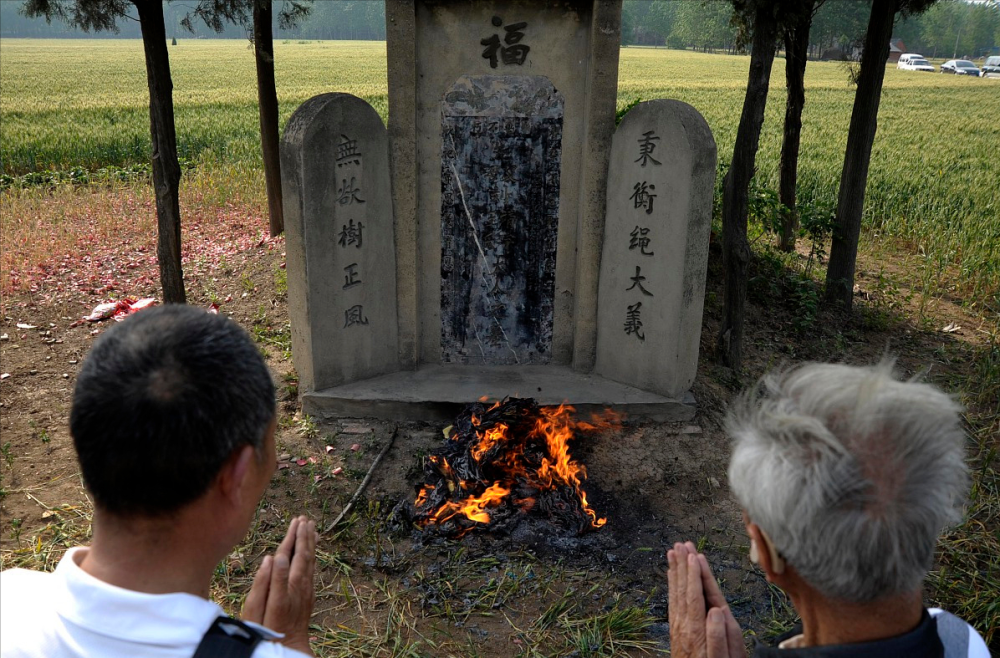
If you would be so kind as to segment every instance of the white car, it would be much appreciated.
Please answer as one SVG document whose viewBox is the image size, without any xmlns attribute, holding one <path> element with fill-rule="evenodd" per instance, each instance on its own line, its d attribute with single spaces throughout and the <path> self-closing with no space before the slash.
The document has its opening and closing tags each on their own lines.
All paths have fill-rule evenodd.
<svg viewBox="0 0 1000 658">
<path fill-rule="evenodd" d="M 897 68 L 907 70 L 909 69 L 912 60 L 925 60 L 924 56 L 918 53 L 905 53 L 899 57 L 897 64 Z"/>
<path fill-rule="evenodd" d="M 934 72 L 936 68 L 923 58 L 911 58 L 905 63 L 899 64 L 897 68 L 904 70 Z"/>
</svg>

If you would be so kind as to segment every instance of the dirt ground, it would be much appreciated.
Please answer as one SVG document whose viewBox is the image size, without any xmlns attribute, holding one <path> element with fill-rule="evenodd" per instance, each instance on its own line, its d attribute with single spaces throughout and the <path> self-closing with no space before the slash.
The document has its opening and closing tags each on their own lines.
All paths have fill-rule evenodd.
<svg viewBox="0 0 1000 658">
<path fill-rule="evenodd" d="M 472 532 L 459 542 L 435 538 L 393 521 L 392 511 L 401 500 L 412 499 L 424 457 L 443 439 L 440 426 L 388 423 L 357 419 L 318 424 L 300 414 L 291 359 L 283 273 L 283 245 L 280 240 L 246 250 L 189 285 L 189 303 L 206 307 L 214 300 L 256 338 L 272 369 L 279 397 L 278 469 L 248 538 L 218 570 L 213 594 L 235 612 L 257 564 L 279 539 L 290 516 L 305 511 L 325 529 L 349 499 L 386 441 L 397 430 L 395 443 L 375 472 L 364 496 L 342 525 L 325 534 L 320 546 L 315 644 L 322 655 L 465 656 L 558 655 L 635 655 L 667 649 L 665 551 L 674 541 L 693 540 L 707 553 L 746 632 L 764 638 L 786 629 L 793 619 L 784 599 L 750 566 L 738 508 L 728 492 L 726 474 L 729 446 L 720 424 L 725 403 L 742 382 L 711 358 L 721 309 L 720 256 L 713 247 L 699 375 L 694 390 L 700 408 L 694 422 L 676 425 L 635 422 L 577 442 L 573 453 L 588 467 L 587 493 L 597 513 L 608 518 L 607 526 L 579 540 L 559 540 L 538 532 L 514 538 Z M 70 326 L 104 298 L 82 293 L 52 302 L 32 293 L 4 298 L 0 326 L 0 431 L 2 488 L 0 534 L 3 567 L 53 568 L 66 547 L 87 541 L 91 507 L 83 488 L 66 423 L 76 374 L 92 342 L 111 322 Z M 927 321 L 917 325 L 901 319 L 915 302 L 896 286 L 887 291 L 882 267 L 877 275 L 861 267 L 858 313 L 850 319 L 822 311 L 805 330 L 795 328 L 799 307 L 771 284 L 751 282 L 744 384 L 776 364 L 806 360 L 875 361 L 886 353 L 897 354 L 900 370 L 911 374 L 930 369 L 930 379 L 946 386 L 967 376 L 980 322 L 946 300 L 937 302 Z M 126 294 L 157 297 L 160 292 L 153 286 Z M 943 333 L 949 322 L 964 328 Z"/>
</svg>

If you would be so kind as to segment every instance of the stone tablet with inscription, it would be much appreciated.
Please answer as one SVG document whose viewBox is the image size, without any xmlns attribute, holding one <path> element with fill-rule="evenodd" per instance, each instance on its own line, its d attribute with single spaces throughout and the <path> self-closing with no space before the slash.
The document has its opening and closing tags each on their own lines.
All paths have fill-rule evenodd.
<svg viewBox="0 0 1000 658">
<path fill-rule="evenodd" d="M 559 203 L 563 112 L 563 99 L 545 76 L 484 76 L 461 77 L 445 95 L 442 114 L 441 207 L 441 343 L 443 362 L 498 365 L 547 363 L 551 358 Z"/>
<path fill-rule="evenodd" d="M 608 184 L 606 220 L 598 299 L 598 334 L 595 372 L 601 376 L 677 399 L 687 392 L 696 374 L 701 329 L 716 165 L 716 146 L 709 126 L 692 106 L 671 99 L 642 102 L 628 112 L 613 136 Z"/>
<path fill-rule="evenodd" d="M 367 102 L 348 94 L 332 93 L 314 97 L 302 104 L 289 120 L 281 142 L 283 204 L 287 243 L 288 304 L 292 331 L 293 358 L 302 390 L 314 391 L 398 370 L 395 248 L 389 174 L 387 132 L 378 114 Z"/>
</svg>

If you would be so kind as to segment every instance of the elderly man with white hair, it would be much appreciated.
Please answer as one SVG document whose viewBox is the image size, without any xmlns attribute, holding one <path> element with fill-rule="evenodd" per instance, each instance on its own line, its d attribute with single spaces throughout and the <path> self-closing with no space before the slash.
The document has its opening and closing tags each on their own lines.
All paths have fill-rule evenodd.
<svg viewBox="0 0 1000 658">
<path fill-rule="evenodd" d="M 742 507 L 750 544 L 750 559 L 791 599 L 802 625 L 779 639 L 776 647 L 756 646 L 754 658 L 868 658 L 990 658 L 985 642 L 971 626 L 945 611 L 923 607 L 922 582 L 931 566 L 937 537 L 944 528 L 959 521 L 968 480 L 959 405 L 933 385 L 895 379 L 890 362 L 871 367 L 811 363 L 770 375 L 730 407 L 726 428 L 735 443 L 728 473 L 732 491 Z M 742 634 L 704 558 L 689 541 L 668 551 L 669 612 L 673 658 L 733 658 L 746 656 Z"/>
</svg>

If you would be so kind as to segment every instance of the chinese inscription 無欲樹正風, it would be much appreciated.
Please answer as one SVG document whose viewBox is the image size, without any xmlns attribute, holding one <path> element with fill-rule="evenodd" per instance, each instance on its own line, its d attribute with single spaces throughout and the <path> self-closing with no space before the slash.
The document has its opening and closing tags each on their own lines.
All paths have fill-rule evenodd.
<svg viewBox="0 0 1000 658">
<path fill-rule="evenodd" d="M 481 40 L 481 45 L 486 46 L 482 54 L 483 59 L 489 59 L 491 68 L 497 68 L 499 60 L 505 65 L 523 65 L 531 48 L 525 44 L 520 43 L 524 36 L 523 30 L 528 26 L 525 21 L 504 26 L 505 35 L 502 46 L 500 36 L 496 34 Z M 503 19 L 495 15 L 492 19 L 492 26 L 497 27 L 503 26 Z"/>
<path fill-rule="evenodd" d="M 358 265 L 357 263 L 352 263 L 344 268 L 345 274 L 345 283 L 342 289 L 347 289 L 362 283 L 358 276 L 359 276 L 357 271 Z"/>
<path fill-rule="evenodd" d="M 353 205 L 366 203 L 360 196 L 362 191 L 356 175 L 351 175 L 362 162 L 362 155 L 358 147 L 357 140 L 352 139 L 345 134 L 341 134 L 341 140 L 337 145 L 335 155 L 337 168 L 346 167 L 352 168 L 341 179 L 341 183 L 336 192 L 337 196 L 336 200 L 339 206 L 350 206 L 344 211 L 354 213 Z M 358 250 L 362 249 L 364 225 L 362 221 L 349 218 L 347 223 L 342 223 L 342 229 L 338 235 L 338 244 L 343 250 L 353 245 Z M 354 304 L 345 310 L 344 329 L 355 326 L 365 326 L 370 324 L 361 304 Z M 344 283 L 341 290 L 349 290 L 363 285 L 358 261 L 344 265 Z"/>
<path fill-rule="evenodd" d="M 341 141 L 337 144 L 335 157 L 338 168 L 353 164 L 356 165 L 361 165 L 361 155 L 357 146 L 357 140 L 353 140 L 342 134 Z"/>
<path fill-rule="evenodd" d="M 357 195 L 360 191 L 360 186 L 356 186 L 356 178 L 352 176 L 349 182 L 346 177 L 337 191 L 338 196 L 337 200 L 340 205 L 348 205 L 354 203 L 362 203 L 366 202 Z"/>
<path fill-rule="evenodd" d="M 348 308 L 345 312 L 345 323 L 344 328 L 361 325 L 368 325 L 369 323 L 368 318 L 363 313 L 363 307 L 359 304 Z"/>
<path fill-rule="evenodd" d="M 362 246 L 363 234 L 363 223 L 359 221 L 356 225 L 354 220 L 350 219 L 348 224 L 344 224 L 340 233 L 338 243 L 342 248 L 354 244 L 359 250 Z"/>
</svg>

